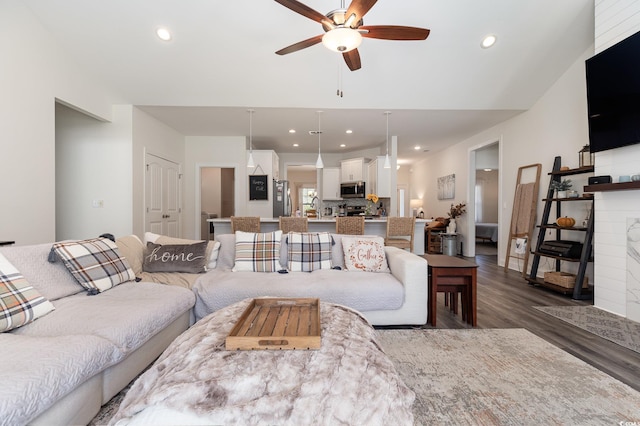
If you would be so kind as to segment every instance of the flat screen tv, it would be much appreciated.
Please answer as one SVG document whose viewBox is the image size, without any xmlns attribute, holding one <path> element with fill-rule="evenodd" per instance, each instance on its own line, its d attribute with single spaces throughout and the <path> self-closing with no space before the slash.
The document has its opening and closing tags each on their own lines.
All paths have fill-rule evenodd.
<svg viewBox="0 0 640 426">
<path fill-rule="evenodd" d="M 597 152 L 640 143 L 640 31 L 594 56 L 586 61 L 586 70 L 589 134 L 591 152 Z"/>
</svg>

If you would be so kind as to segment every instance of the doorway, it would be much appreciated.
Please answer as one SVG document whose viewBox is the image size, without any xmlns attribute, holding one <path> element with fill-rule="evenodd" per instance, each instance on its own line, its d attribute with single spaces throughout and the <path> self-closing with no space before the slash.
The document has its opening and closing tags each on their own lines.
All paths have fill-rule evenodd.
<svg viewBox="0 0 640 426">
<path fill-rule="evenodd" d="M 200 195 L 201 225 L 200 238 L 205 239 L 212 239 L 215 229 L 213 225 L 207 222 L 207 219 L 214 218 L 229 218 L 235 214 L 235 168 L 215 167 L 200 167 Z"/>
<path fill-rule="evenodd" d="M 313 197 L 319 193 L 318 177 L 318 170 L 313 164 L 286 164 L 285 169 L 285 178 L 289 183 L 291 198 L 292 212 L 300 211 L 303 216 L 308 209 L 319 209 L 319 203 L 312 204 Z"/>
<path fill-rule="evenodd" d="M 474 255 L 493 256 L 497 264 L 498 255 L 499 205 L 499 184 L 500 180 L 499 159 L 499 142 L 497 141 L 483 146 L 473 151 L 475 158 L 472 175 L 473 207 L 473 225 L 475 230 L 474 237 Z"/>
<path fill-rule="evenodd" d="M 181 167 L 178 163 L 147 153 L 145 157 L 146 162 L 145 179 L 145 231 L 172 237 L 180 237 L 181 209 L 181 187 L 180 183 Z"/>
</svg>

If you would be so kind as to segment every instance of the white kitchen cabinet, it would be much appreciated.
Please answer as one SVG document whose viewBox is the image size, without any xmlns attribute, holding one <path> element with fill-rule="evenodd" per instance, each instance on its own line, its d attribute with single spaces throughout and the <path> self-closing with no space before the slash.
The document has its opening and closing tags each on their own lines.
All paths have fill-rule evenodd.
<svg viewBox="0 0 640 426">
<path fill-rule="evenodd" d="M 353 159 L 345 160 L 341 161 L 341 182 L 355 182 L 364 180 L 364 169 L 365 163 L 364 158 L 355 158 Z"/>
<path fill-rule="evenodd" d="M 368 180 L 366 183 L 367 187 L 366 189 L 367 193 L 374 193 L 379 197 L 388 198 L 391 196 L 390 173 L 391 169 L 385 169 L 384 166 L 385 156 L 379 156 L 368 164 Z"/>
<path fill-rule="evenodd" d="M 323 170 L 323 177 L 322 179 L 323 183 L 322 200 L 340 200 L 340 187 L 341 169 L 337 167 L 325 167 Z"/>
</svg>

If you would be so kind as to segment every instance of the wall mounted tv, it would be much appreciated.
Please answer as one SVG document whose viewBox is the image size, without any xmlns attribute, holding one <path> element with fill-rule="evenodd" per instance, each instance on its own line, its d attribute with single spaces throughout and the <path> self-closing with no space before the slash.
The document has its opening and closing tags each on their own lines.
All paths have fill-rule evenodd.
<svg viewBox="0 0 640 426">
<path fill-rule="evenodd" d="M 591 153 L 640 143 L 640 31 L 594 56 L 586 61 L 586 71 L 589 133 Z"/>
</svg>

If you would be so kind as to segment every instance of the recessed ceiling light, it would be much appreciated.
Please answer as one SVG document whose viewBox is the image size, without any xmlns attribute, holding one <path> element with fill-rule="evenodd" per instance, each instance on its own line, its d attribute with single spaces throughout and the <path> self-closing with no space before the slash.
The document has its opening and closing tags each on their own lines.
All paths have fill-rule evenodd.
<svg viewBox="0 0 640 426">
<path fill-rule="evenodd" d="M 298 143 L 294 143 L 293 146 L 294 147 L 299 147 L 299 144 Z"/>
<path fill-rule="evenodd" d="M 295 129 L 291 129 L 290 128 L 289 133 L 292 134 L 296 133 L 296 130 Z"/>
<path fill-rule="evenodd" d="M 422 148 L 418 145 L 417 144 L 414 148 L 414 150 L 419 150 Z"/>
<path fill-rule="evenodd" d="M 484 37 L 481 43 L 481 47 L 486 49 L 494 45 L 497 39 L 498 38 L 494 35 L 491 34 Z"/>
<path fill-rule="evenodd" d="M 353 132 L 353 130 L 349 129 L 347 129 L 346 132 L 346 134 L 352 134 Z"/>
<path fill-rule="evenodd" d="M 172 38 L 171 34 L 167 28 L 161 27 L 156 30 L 156 33 L 159 38 L 164 41 L 168 41 Z"/>
<path fill-rule="evenodd" d="M 346 144 L 342 143 L 344 144 L 340 144 L 341 149 L 342 148 L 346 147 Z"/>
</svg>

